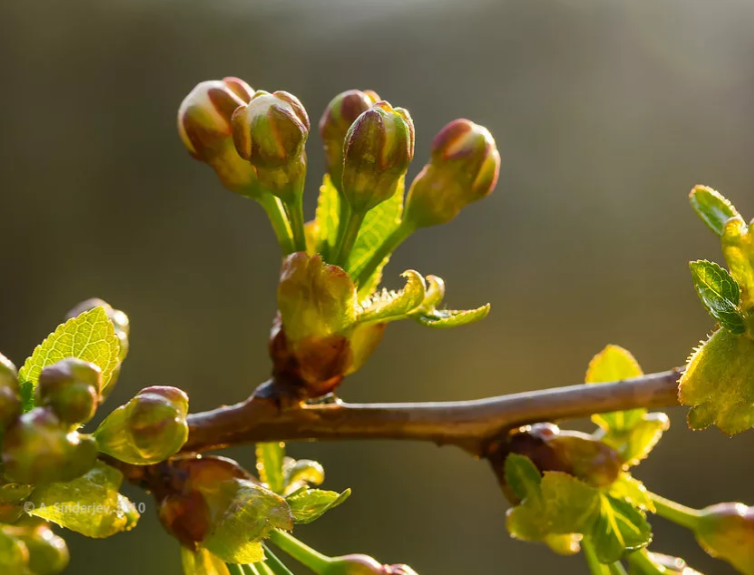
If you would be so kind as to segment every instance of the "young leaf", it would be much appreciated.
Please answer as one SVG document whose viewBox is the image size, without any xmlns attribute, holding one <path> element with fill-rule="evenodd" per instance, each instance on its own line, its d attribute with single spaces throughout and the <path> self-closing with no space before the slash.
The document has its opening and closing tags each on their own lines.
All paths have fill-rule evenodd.
<svg viewBox="0 0 754 575">
<path fill-rule="evenodd" d="M 637 361 L 629 351 L 617 345 L 608 345 L 590 361 L 586 375 L 586 383 L 593 384 L 618 381 L 640 377 L 643 373 Z M 646 413 L 646 409 L 632 409 L 634 410 L 593 415 L 592 421 L 606 431 L 623 431 L 631 428 Z"/>
<path fill-rule="evenodd" d="M 689 263 L 694 282 L 694 286 L 700 299 L 711 316 L 730 332 L 737 334 L 743 334 L 746 330 L 745 319 L 738 309 L 740 301 L 740 290 L 737 282 L 727 271 L 716 263 L 702 260 Z"/>
<path fill-rule="evenodd" d="M 631 466 L 637 465 L 641 461 L 646 458 L 661 438 L 663 434 L 670 426 L 670 421 L 665 413 L 644 413 L 640 420 L 636 421 L 631 428 L 615 432 L 611 430 L 604 435 L 600 440 L 617 451 L 626 465 Z"/>
<path fill-rule="evenodd" d="M 754 341 L 746 337 L 735 335 L 721 328 L 698 348 L 688 361 L 687 368 L 679 381 L 679 400 L 681 404 L 692 406 L 688 416 L 689 426 L 694 429 L 703 429 L 715 423 L 725 434 L 733 435 L 750 428 L 754 425 Z"/>
<path fill-rule="evenodd" d="M 740 289 L 743 305 L 745 312 L 754 305 L 754 234 L 742 219 L 730 219 L 723 228 L 722 241 L 722 250 L 732 276 L 736 281 Z"/>
<path fill-rule="evenodd" d="M 103 385 L 102 392 L 105 393 L 110 383 L 113 372 L 119 363 L 120 345 L 119 340 L 115 333 L 113 325 L 104 308 L 96 307 L 62 324 L 39 345 L 35 349 L 31 357 L 27 359 L 19 373 L 19 379 L 24 407 L 26 412 L 34 407 L 33 392 L 43 368 L 69 357 L 75 357 L 95 364 L 101 369 Z"/>
<path fill-rule="evenodd" d="M 401 276 L 407 279 L 404 288 L 396 292 L 384 290 L 373 295 L 362 304 L 362 310 L 357 317 L 357 323 L 379 322 L 385 323 L 406 318 L 410 312 L 419 306 L 424 300 L 426 289 L 424 278 L 417 272 L 413 270 L 407 270 Z"/>
<path fill-rule="evenodd" d="M 482 320 L 489 314 L 490 308 L 490 303 L 476 309 L 470 310 L 438 310 L 413 316 L 413 319 L 426 327 L 442 329 L 462 326 Z"/>
<path fill-rule="evenodd" d="M 294 460 L 290 458 L 286 458 L 283 465 L 284 475 L 285 494 L 287 495 L 307 485 L 319 486 L 324 482 L 325 476 L 324 469 L 320 463 L 310 460 Z"/>
<path fill-rule="evenodd" d="M 200 549 L 195 552 L 181 546 L 182 565 L 184 570 L 184 575 L 231 575 L 225 562 L 221 560 L 205 549 Z"/>
<path fill-rule="evenodd" d="M 94 538 L 104 538 L 134 527 L 138 519 L 139 515 L 132 503 L 118 492 L 123 478 L 120 472 L 102 462 L 97 462 L 94 468 L 81 477 L 65 483 L 54 483 L 37 487 L 25 507 L 30 514 L 39 517 L 86 536 Z"/>
<path fill-rule="evenodd" d="M 351 494 L 350 488 L 339 494 L 335 492 L 316 489 L 304 489 L 292 494 L 285 499 L 290 506 L 295 522 L 301 524 L 307 524 L 312 522 L 320 517 L 326 512 L 336 507 L 344 502 Z"/>
<path fill-rule="evenodd" d="M 513 453 L 508 455 L 504 463 L 505 479 L 507 484 L 520 500 L 524 499 L 535 500 L 540 498 L 541 486 L 542 477 L 534 464 L 528 457 Z"/>
<path fill-rule="evenodd" d="M 730 218 L 741 217 L 729 200 L 713 189 L 706 186 L 697 185 L 693 188 L 689 196 L 692 207 L 709 228 L 720 237 L 722 235 L 724 226 Z"/>
<path fill-rule="evenodd" d="M 257 461 L 256 466 L 260 480 L 268 486 L 275 493 L 282 494 L 286 485 L 284 471 L 285 447 L 284 443 L 280 442 L 269 442 L 256 444 L 256 455 Z"/>
<path fill-rule="evenodd" d="M 283 498 L 269 490 L 248 481 L 238 480 L 235 484 L 235 492 L 230 503 L 224 513 L 215 519 L 213 530 L 203 543 L 205 548 L 227 563 L 245 564 L 260 561 L 265 557 L 261 543 L 272 529 L 290 530 L 293 526 L 293 518 L 290 508 Z"/>
<path fill-rule="evenodd" d="M 338 191 L 332 183 L 329 174 L 326 174 L 320 189 L 313 228 L 316 229 L 318 237 L 316 251 L 320 253 L 327 260 L 337 240 L 338 228 L 340 216 L 340 200 Z"/>
<path fill-rule="evenodd" d="M 655 508 L 648 491 L 642 482 L 632 476 L 627 472 L 622 472 L 614 483 L 609 488 L 608 493 L 612 496 L 617 499 L 623 500 L 640 509 L 646 511 L 655 512 Z"/>
<path fill-rule="evenodd" d="M 652 536 L 650 527 L 642 513 L 634 508 L 631 504 L 602 493 L 599 497 L 599 512 L 589 534 L 599 560 L 606 564 L 613 563 L 621 559 L 627 551 L 634 551 L 646 547 L 651 541 Z"/>
</svg>

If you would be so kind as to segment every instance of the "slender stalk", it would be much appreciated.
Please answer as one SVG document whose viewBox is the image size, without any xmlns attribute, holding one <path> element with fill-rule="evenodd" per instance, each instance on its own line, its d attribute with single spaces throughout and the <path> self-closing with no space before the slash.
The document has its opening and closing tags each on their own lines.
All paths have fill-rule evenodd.
<svg viewBox="0 0 754 575">
<path fill-rule="evenodd" d="M 585 559 L 592 575 L 610 575 L 611 573 L 609 567 L 599 562 L 594 547 L 588 537 L 582 540 L 581 545 Z"/>
<path fill-rule="evenodd" d="M 272 569 L 268 566 L 266 562 L 259 562 L 252 566 L 256 569 L 256 575 L 276 575 Z"/>
<path fill-rule="evenodd" d="M 270 568 L 271 568 L 275 575 L 294 575 L 281 560 L 271 551 L 267 545 L 263 545 L 265 553 L 266 561 Z"/>
<path fill-rule="evenodd" d="M 241 566 L 236 564 L 228 563 L 226 563 L 227 568 L 230 574 L 231 575 L 245 575 L 243 570 Z"/>
<path fill-rule="evenodd" d="M 608 566 L 609 568 L 608 570 L 611 575 L 628 575 L 626 570 L 622 563 L 620 561 L 612 563 Z"/>
<path fill-rule="evenodd" d="M 650 497 L 655 506 L 657 514 L 664 518 L 688 529 L 694 531 L 697 529 L 700 519 L 700 512 L 694 509 L 664 498 L 654 493 L 649 493 Z"/>
<path fill-rule="evenodd" d="M 257 200 L 267 214 L 272 226 L 278 242 L 284 254 L 287 255 L 295 251 L 293 238 L 285 210 L 281 201 L 270 193 L 264 192 Z"/>
<path fill-rule="evenodd" d="M 280 530 L 274 530 L 270 532 L 270 540 L 278 547 L 286 553 L 310 569 L 317 574 L 321 573 L 327 566 L 330 561 L 330 559 L 311 548 L 292 536 Z"/>
<path fill-rule="evenodd" d="M 296 200 L 286 205 L 287 212 L 289 216 L 293 237 L 295 251 L 301 251 L 306 252 L 307 248 L 306 244 L 304 216 L 303 209 L 303 199 L 301 195 L 298 195 Z"/>
<path fill-rule="evenodd" d="M 343 234 L 341 235 L 332 255 L 332 263 L 341 267 L 345 266 L 351 251 L 356 241 L 360 229 L 367 212 L 355 213 L 349 207 L 348 212 L 348 217 L 345 222 L 341 221 L 339 226 L 345 226 Z"/>
<path fill-rule="evenodd" d="M 242 568 L 244 575 L 260 575 L 260 574 L 257 568 L 254 564 L 246 564 L 248 565 L 243 565 Z"/>
<path fill-rule="evenodd" d="M 649 557 L 647 552 L 644 548 L 643 550 L 629 554 L 627 559 L 631 565 L 635 565 L 640 571 L 641 573 L 645 573 L 666 572 L 661 568 L 654 564 Z"/>
<path fill-rule="evenodd" d="M 403 221 L 379 247 L 373 254 L 365 266 L 361 271 L 355 281 L 356 285 L 362 285 L 367 282 L 383 261 L 387 257 L 395 251 L 401 243 L 406 239 L 417 229 Z"/>
</svg>

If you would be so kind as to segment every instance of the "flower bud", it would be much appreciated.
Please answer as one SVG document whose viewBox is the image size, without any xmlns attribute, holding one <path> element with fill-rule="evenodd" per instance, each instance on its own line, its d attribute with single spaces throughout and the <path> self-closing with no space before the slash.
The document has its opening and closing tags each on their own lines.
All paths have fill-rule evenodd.
<svg viewBox="0 0 754 575">
<path fill-rule="evenodd" d="M 327 170 L 336 189 L 341 190 L 343 167 L 343 151 L 346 134 L 354 121 L 380 99 L 378 95 L 372 91 L 349 90 L 337 95 L 328 105 L 319 123 L 320 134 L 324 146 Z"/>
<path fill-rule="evenodd" d="M 18 418 L 7 430 L 3 439 L 2 458 L 5 467 L 4 474 L 11 481 L 28 484 L 68 481 L 80 476 L 91 468 L 96 460 L 97 448 L 93 438 L 74 431 L 69 433 L 66 427 L 52 411 L 43 407 L 38 407 Z"/>
<path fill-rule="evenodd" d="M 412 183 L 407 198 L 405 219 L 416 227 L 425 227 L 449 222 L 468 204 L 486 197 L 493 191 L 499 175 L 500 157 L 493 138 L 487 129 L 464 119 L 459 119 L 448 124 L 438 133 L 432 144 L 430 161 Z"/>
<path fill-rule="evenodd" d="M 360 554 L 353 554 L 340 557 L 332 558 L 319 575 L 417 575 L 415 571 L 406 565 L 383 565 L 371 557 Z"/>
<path fill-rule="evenodd" d="M 21 413 L 22 405 L 19 390 L 17 371 L 13 363 L 8 359 L 4 355 L 0 354 L 0 432 Z"/>
<path fill-rule="evenodd" d="M 29 571 L 35 575 L 56 575 L 65 569 L 69 561 L 69 554 L 67 546 L 64 540 L 55 534 L 46 522 L 34 519 L 30 519 L 19 524 L 6 528 L 5 531 L 14 536 L 25 545 L 29 553 L 28 565 Z"/>
<path fill-rule="evenodd" d="M 380 101 L 359 116 L 347 132 L 343 149 L 344 161 L 342 180 L 342 191 L 353 212 L 361 214 L 366 212 L 394 195 L 413 158 L 414 150 L 414 126 L 408 111 L 401 108 L 393 108 L 388 102 Z"/>
<path fill-rule="evenodd" d="M 208 164 L 214 169 L 224 186 L 233 191 L 251 196 L 256 192 L 256 175 L 253 167 L 237 155 L 233 142 L 231 120 L 234 111 L 250 101 L 254 93 L 253 89 L 240 79 L 228 77 L 220 81 L 206 81 L 197 85 L 182 102 L 178 114 L 178 128 L 181 139 L 191 155 L 195 158 Z"/>
<path fill-rule="evenodd" d="M 102 382 L 101 371 L 99 367 L 91 363 L 75 358 L 67 358 L 59 362 L 44 368 L 41 372 L 36 390 L 37 400 L 37 405 L 50 406 L 63 422 L 71 425 L 88 423 L 96 413 Z"/>
<path fill-rule="evenodd" d="M 748 507 L 740 503 L 722 503 L 700 510 L 698 527 L 694 530 L 698 541 L 705 551 L 714 557 L 725 560 L 742 573 L 749 575 L 754 574 L 754 507 Z"/>
<path fill-rule="evenodd" d="M 163 461 L 178 452 L 188 438 L 188 427 L 186 421 L 188 410 L 188 396 L 182 391 L 173 387 L 156 386 L 143 389 L 125 405 L 121 406 L 111 413 L 100 425 L 94 434 L 100 450 L 122 461 L 137 465 L 153 464 Z"/>
</svg>

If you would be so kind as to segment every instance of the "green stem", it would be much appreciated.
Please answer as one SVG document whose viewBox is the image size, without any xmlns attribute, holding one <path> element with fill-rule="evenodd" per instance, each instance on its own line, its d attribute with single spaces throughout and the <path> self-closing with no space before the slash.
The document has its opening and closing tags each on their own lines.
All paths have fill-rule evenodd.
<svg viewBox="0 0 754 575">
<path fill-rule="evenodd" d="M 325 570 L 330 562 L 330 558 L 323 555 L 311 548 L 292 536 L 280 530 L 274 530 L 270 532 L 270 540 L 283 551 L 319 575 Z"/>
<path fill-rule="evenodd" d="M 263 545 L 265 553 L 266 562 L 269 566 L 275 575 L 294 575 L 281 560 L 270 550 L 268 546 Z"/>
<path fill-rule="evenodd" d="M 652 562 L 648 555 L 648 553 L 644 548 L 643 550 L 629 554 L 628 557 L 629 564 L 636 566 L 640 572 L 648 574 L 653 573 L 664 573 L 665 571 L 663 567 L 659 567 Z"/>
<path fill-rule="evenodd" d="M 259 562 L 252 566 L 256 569 L 256 575 L 275 575 L 274 571 L 268 566 L 266 562 Z"/>
<path fill-rule="evenodd" d="M 584 538 L 581 542 L 581 546 L 584 554 L 585 559 L 592 575 L 610 575 L 610 571 L 608 566 L 601 563 L 600 562 L 597 557 L 596 552 L 591 542 L 588 538 Z"/>
<path fill-rule="evenodd" d="M 293 237 L 295 251 L 303 252 L 307 251 L 305 231 L 305 225 L 303 209 L 303 199 L 301 195 L 298 195 L 296 200 L 290 203 L 286 204 L 286 208 L 290 221 Z"/>
<path fill-rule="evenodd" d="M 226 565 L 230 574 L 231 575 L 245 575 L 243 570 L 241 566 L 236 564 L 228 563 L 226 563 Z"/>
<path fill-rule="evenodd" d="M 365 217 L 366 212 L 358 213 L 354 213 L 349 206 L 348 213 L 348 217 L 346 221 L 339 224 L 345 229 L 341 236 L 339 241 L 336 246 L 332 259 L 332 264 L 345 268 L 349 256 L 358 236 L 358 233 Z"/>
<path fill-rule="evenodd" d="M 664 518 L 688 529 L 694 531 L 698 528 L 700 517 L 699 511 L 667 499 L 653 493 L 649 493 L 650 498 L 655 506 L 657 514 Z"/>
<path fill-rule="evenodd" d="M 259 572 L 256 567 L 252 564 L 247 564 L 249 565 L 243 565 L 242 568 L 244 575 L 259 575 Z"/>
<path fill-rule="evenodd" d="M 416 228 L 405 221 L 403 221 L 379 247 L 373 254 L 365 266 L 361 271 L 355 281 L 356 285 L 362 285 L 367 282 L 383 261 L 387 257 L 395 251 L 399 245 L 409 237 L 414 232 Z"/>
<path fill-rule="evenodd" d="M 628 575 L 623 565 L 619 560 L 609 565 L 609 573 L 612 575 Z"/>
<path fill-rule="evenodd" d="M 287 255 L 295 251 L 293 239 L 288 219 L 283 206 L 280 200 L 268 192 L 264 192 L 256 199 L 266 212 L 271 223 L 278 242 L 284 254 Z"/>
</svg>

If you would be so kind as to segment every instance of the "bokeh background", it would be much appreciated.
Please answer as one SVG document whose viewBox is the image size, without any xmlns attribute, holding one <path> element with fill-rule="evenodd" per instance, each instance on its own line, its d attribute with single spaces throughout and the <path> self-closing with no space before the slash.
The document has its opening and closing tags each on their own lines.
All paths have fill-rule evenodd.
<svg viewBox="0 0 754 575">
<path fill-rule="evenodd" d="M 77 301 L 99 295 L 129 313 L 133 324 L 131 353 L 110 406 L 118 405 L 146 385 L 173 384 L 190 391 L 193 411 L 243 399 L 267 375 L 266 338 L 274 310 L 279 254 L 261 209 L 222 189 L 209 169 L 188 157 L 176 135 L 175 110 L 183 97 L 198 81 L 237 74 L 259 89 L 291 91 L 301 98 L 315 122 L 333 94 L 352 87 L 369 88 L 412 112 L 417 130 L 415 174 L 426 159 L 431 138 L 447 121 L 465 116 L 492 129 L 504 161 L 498 191 L 448 225 L 418 233 L 397 252 L 387 274 L 388 287 L 401 285 L 397 274 L 409 267 L 442 276 L 449 283 L 447 302 L 454 307 L 494 304 L 490 318 L 472 327 L 437 333 L 408 322 L 393 325 L 373 360 L 343 387 L 342 396 L 353 401 L 454 400 L 580 383 L 589 358 L 609 342 L 630 348 L 649 372 L 682 364 L 690 349 L 712 326 L 692 288 L 686 262 L 700 257 L 721 260 L 717 241 L 687 206 L 686 193 L 699 182 L 721 189 L 745 214 L 754 215 L 754 67 L 754 4 L 749 0 L 390 0 L 367 2 L 360 0 L 69 0 L 65 2 L 10 0 L 0 6 L 0 52 L 2 56 L 0 187 L 0 349 L 19 364 Z M 300 534 L 326 553 L 367 552 L 386 562 L 408 562 L 423 575 L 586 573 L 582 558 L 558 558 L 542 547 L 510 541 L 504 526 L 506 505 L 488 468 L 454 449 L 405 442 L 291 445 L 293 455 L 317 458 L 327 466 L 330 488 L 354 488 L 350 502 Z M 697 507 L 727 499 L 754 502 L 754 433 L 727 438 L 715 430 L 693 433 L 685 429 L 684 410 L 673 409 L 671 431 L 637 473 L 653 490 Z M 97 543 L 70 536 L 72 574 L 179 574 L 179 547 L 160 530 L 149 496 L 130 491 L 149 508 L 137 530 Z M 704 573 L 727 574 L 733 571 L 704 555 L 686 532 L 657 519 L 654 550 L 682 555 Z M 311 215 L 324 162 L 317 134 L 311 135 L 307 206 Z M 252 466 L 252 446 L 231 453 Z"/>
</svg>

